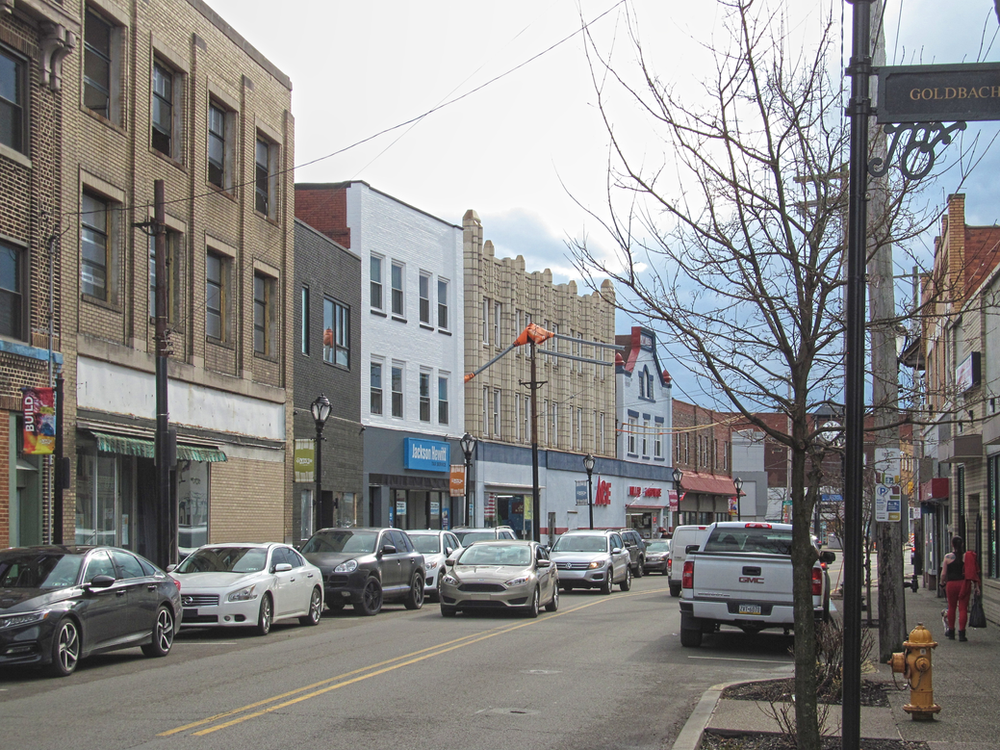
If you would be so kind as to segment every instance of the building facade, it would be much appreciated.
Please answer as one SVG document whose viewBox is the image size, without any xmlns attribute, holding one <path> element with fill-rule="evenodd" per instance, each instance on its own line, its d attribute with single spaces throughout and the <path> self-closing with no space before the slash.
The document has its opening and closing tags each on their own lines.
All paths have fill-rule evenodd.
<svg viewBox="0 0 1000 750">
<path fill-rule="evenodd" d="M 672 408 L 674 432 L 674 466 L 683 474 L 680 481 L 677 525 L 706 524 L 730 520 L 730 501 L 738 497 L 731 475 L 731 436 L 733 415 L 690 404 L 674 399 Z"/>
<path fill-rule="evenodd" d="M 568 339 L 550 338 L 536 347 L 535 368 L 536 389 L 524 386 L 532 381 L 531 346 L 525 345 L 512 349 L 466 384 L 466 426 L 477 442 L 472 469 L 470 515 L 477 525 L 509 524 L 522 535 L 530 536 L 535 528 L 564 530 L 581 526 L 575 493 L 564 492 L 553 471 L 567 471 L 566 485 L 573 488 L 583 472 L 583 455 L 611 459 L 615 457 L 614 414 L 614 288 L 608 280 L 591 295 L 578 295 L 575 282 L 554 286 L 550 270 L 526 272 L 523 256 L 498 259 L 475 210 L 464 215 L 465 363 L 467 373 L 474 373 L 504 351 L 532 323 Z M 540 519 L 533 519 L 532 390 L 536 400 Z M 624 526 L 624 507 L 605 504 L 602 492 L 594 523 L 601 527 Z"/>
<path fill-rule="evenodd" d="M 360 525 L 363 521 L 363 438 L 361 416 L 361 375 L 364 361 L 361 357 L 361 258 L 301 221 L 295 220 L 295 288 L 296 292 L 294 373 L 295 411 L 295 477 L 292 527 L 297 541 L 308 539 L 315 529 L 336 525 Z M 330 403 L 329 415 L 318 432 L 310 406 L 323 395 Z M 317 445 L 322 453 L 320 462 L 315 460 Z M 315 481 L 317 465 L 321 473 L 320 482 Z"/>
<path fill-rule="evenodd" d="M 450 496 L 450 467 L 462 461 L 458 441 L 464 432 L 463 343 L 465 332 L 461 229 L 360 182 L 342 183 L 296 185 L 298 217 L 361 258 L 361 284 L 359 365 L 362 369 L 360 412 L 364 429 L 363 500 L 357 519 L 365 524 L 392 525 L 402 528 L 447 528 L 465 520 L 462 498 Z"/>
<path fill-rule="evenodd" d="M 66 541 L 118 543 L 165 564 L 176 554 L 168 547 L 238 539 L 293 539 L 292 482 L 293 205 L 294 123 L 291 113 L 291 81 L 200 0 L 132 2 L 124 0 L 69 0 L 62 5 L 80 24 L 79 51 L 64 60 L 61 260 L 65 374 L 65 451 L 73 460 L 73 480 L 65 496 Z M 155 421 L 156 286 L 164 287 L 169 335 L 168 410 L 177 443 L 170 493 L 179 531 L 173 543 L 162 544 L 155 533 L 172 511 L 157 500 L 152 438 Z M 164 182 L 166 278 L 155 278 L 154 182 Z"/>
<path fill-rule="evenodd" d="M 0 99 L 0 194 L 4 206 L 0 216 L 0 467 L 0 547 L 39 544 L 52 539 L 56 501 L 52 455 L 36 452 L 55 449 L 49 440 L 35 441 L 35 435 L 53 431 L 54 399 L 21 389 L 55 389 L 63 365 L 62 276 L 58 255 L 63 210 L 60 187 L 63 144 L 62 111 L 66 88 L 74 88 L 75 80 L 64 75 L 63 59 L 78 49 L 81 28 L 78 17 L 57 5 L 39 1 L 11 3 L 0 16 Z M 45 402 L 45 429 L 37 432 L 30 430 L 37 422 L 30 406 L 41 397 Z M 23 407 L 28 404 L 27 432 Z"/>
<path fill-rule="evenodd" d="M 625 469 L 644 467 L 654 475 L 644 482 L 636 476 L 636 482 L 628 484 L 628 496 L 625 503 L 626 525 L 635 528 L 648 537 L 657 536 L 659 528 L 668 529 L 673 527 L 673 515 L 677 510 L 678 492 L 672 476 L 672 429 L 672 382 L 669 374 L 660 364 L 656 349 L 657 341 L 655 331 L 634 325 L 629 334 L 616 336 L 616 342 L 622 349 L 616 357 L 616 393 L 617 457 L 625 462 Z"/>
</svg>

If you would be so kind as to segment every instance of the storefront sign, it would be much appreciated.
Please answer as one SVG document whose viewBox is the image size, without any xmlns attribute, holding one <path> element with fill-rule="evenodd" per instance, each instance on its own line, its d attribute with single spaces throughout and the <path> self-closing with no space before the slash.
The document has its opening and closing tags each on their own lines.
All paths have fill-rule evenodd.
<svg viewBox="0 0 1000 750">
<path fill-rule="evenodd" d="M 55 448 L 56 423 L 53 388 L 23 388 L 23 415 L 24 419 L 23 442 L 24 453 L 29 455 L 52 454 Z"/>
<path fill-rule="evenodd" d="M 413 438 L 406 438 L 404 444 L 404 467 L 411 470 L 430 471 L 446 473 L 450 472 L 450 446 L 447 442 L 435 441 Z"/>
<path fill-rule="evenodd" d="M 598 479 L 594 502 L 595 505 L 611 505 L 611 483 L 602 479 Z"/>
<path fill-rule="evenodd" d="M 312 439 L 296 439 L 294 450 L 294 481 L 297 482 L 307 483 L 315 481 L 315 441 Z"/>
<path fill-rule="evenodd" d="M 465 496 L 465 465 L 452 465 L 450 468 L 450 496 Z"/>
</svg>

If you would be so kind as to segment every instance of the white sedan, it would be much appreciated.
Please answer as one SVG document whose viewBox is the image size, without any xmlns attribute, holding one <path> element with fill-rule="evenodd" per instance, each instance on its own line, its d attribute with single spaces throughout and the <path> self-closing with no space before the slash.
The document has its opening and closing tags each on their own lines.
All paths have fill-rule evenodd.
<svg viewBox="0 0 1000 750">
<path fill-rule="evenodd" d="M 440 584 L 445 564 L 445 560 L 449 557 L 456 557 L 463 548 L 455 534 L 447 530 L 407 530 L 407 534 L 412 542 L 415 550 L 423 555 L 425 563 L 425 595 L 435 595 L 440 602 Z"/>
<path fill-rule="evenodd" d="M 321 571 L 288 545 L 273 543 L 256 544 L 226 543 L 200 546 L 170 572 L 179 583 L 183 610 L 182 627 L 255 627 L 258 634 L 267 635 L 274 621 L 296 618 L 304 625 L 318 625 L 323 607 L 323 584 Z"/>
</svg>

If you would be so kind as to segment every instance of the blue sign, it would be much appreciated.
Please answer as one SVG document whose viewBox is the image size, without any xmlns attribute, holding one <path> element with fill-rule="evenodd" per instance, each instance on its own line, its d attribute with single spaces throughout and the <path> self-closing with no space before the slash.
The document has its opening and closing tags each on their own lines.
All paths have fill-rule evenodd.
<svg viewBox="0 0 1000 750">
<path fill-rule="evenodd" d="M 450 472 L 450 446 L 447 442 L 435 441 L 413 438 L 406 438 L 404 446 L 404 467 L 411 470 L 430 471 L 446 473 Z"/>
</svg>

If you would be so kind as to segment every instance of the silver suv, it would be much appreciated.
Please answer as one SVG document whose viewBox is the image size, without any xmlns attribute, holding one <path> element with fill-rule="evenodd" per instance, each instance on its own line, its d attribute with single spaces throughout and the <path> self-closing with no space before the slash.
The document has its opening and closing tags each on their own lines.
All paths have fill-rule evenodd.
<svg viewBox="0 0 1000 750">
<path fill-rule="evenodd" d="M 604 594 L 611 594 L 613 585 L 620 584 L 621 591 L 628 591 L 631 586 L 632 575 L 629 555 L 620 532 L 616 530 L 574 530 L 563 533 L 552 546 L 549 558 L 555 563 L 559 573 L 559 585 L 566 592 L 576 587 L 601 589 Z"/>
</svg>

